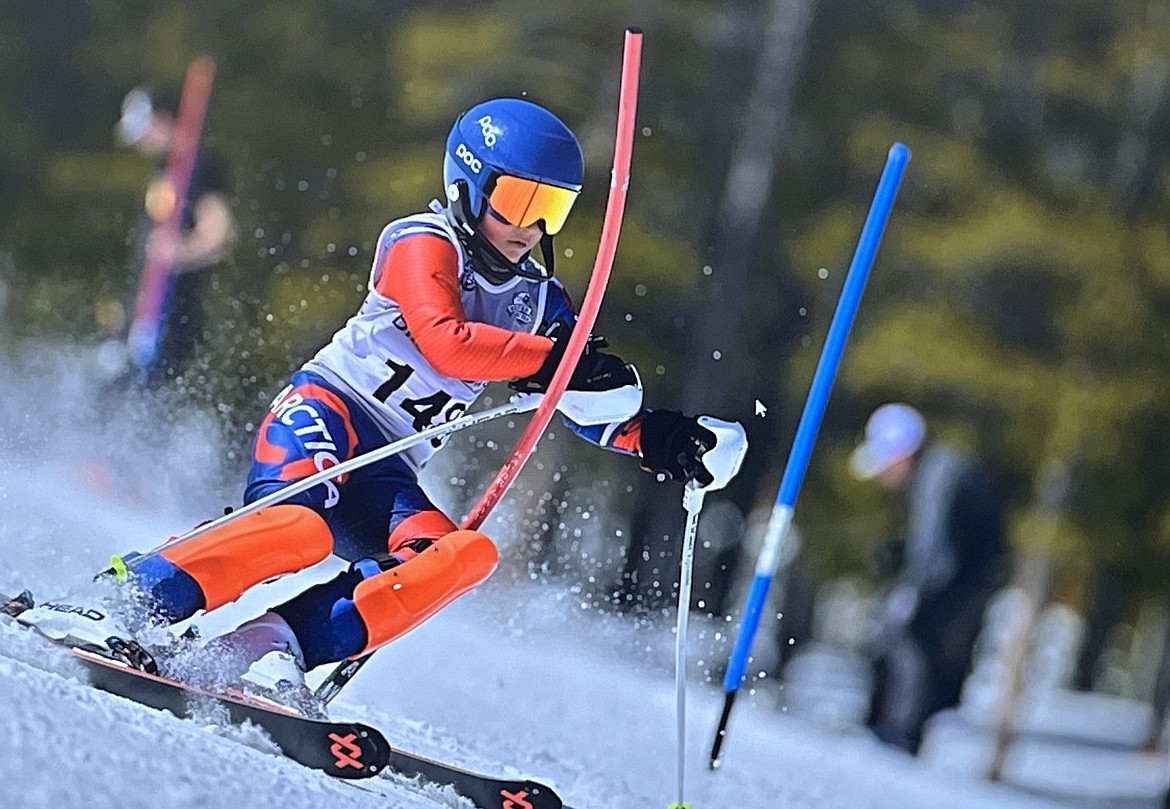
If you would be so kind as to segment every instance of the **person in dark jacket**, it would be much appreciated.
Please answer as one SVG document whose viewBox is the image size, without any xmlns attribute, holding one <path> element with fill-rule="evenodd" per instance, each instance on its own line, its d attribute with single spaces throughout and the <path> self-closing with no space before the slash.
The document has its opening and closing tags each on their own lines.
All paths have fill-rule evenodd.
<svg viewBox="0 0 1170 809">
<path fill-rule="evenodd" d="M 904 494 L 907 510 L 906 534 L 894 583 L 881 606 L 878 636 L 874 644 L 877 681 L 868 723 L 881 740 L 916 753 L 926 719 L 937 711 L 957 705 L 988 601 L 1007 581 L 1009 554 L 1005 529 L 1004 498 L 989 468 L 983 463 L 946 444 L 928 441 L 923 415 L 907 404 L 893 403 L 880 406 L 867 421 L 864 439 L 849 459 L 852 473 L 860 479 L 876 479 L 884 488 Z"/>
<path fill-rule="evenodd" d="M 205 329 L 204 303 L 213 267 L 227 257 L 236 231 L 228 200 L 228 171 L 222 157 L 199 142 L 192 164 L 183 200 L 178 199 L 168 168 L 178 120 L 179 96 L 169 90 L 140 86 L 126 94 L 116 132 L 119 141 L 156 161 L 156 169 L 147 186 L 135 253 L 136 273 L 141 276 L 148 257 L 160 257 L 168 267 L 167 286 L 158 324 L 151 322 L 149 345 L 139 345 L 132 326 L 129 342 L 137 379 L 152 388 L 182 373 L 203 341 Z M 176 205 L 182 205 L 178 233 L 173 238 L 163 225 Z"/>
</svg>

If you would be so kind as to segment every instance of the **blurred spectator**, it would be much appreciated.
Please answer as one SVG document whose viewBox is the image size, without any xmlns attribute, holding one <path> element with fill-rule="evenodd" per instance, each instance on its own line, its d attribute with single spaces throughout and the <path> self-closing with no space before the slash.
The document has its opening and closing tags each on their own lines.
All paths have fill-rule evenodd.
<svg viewBox="0 0 1170 809">
<path fill-rule="evenodd" d="M 878 633 L 871 646 L 875 659 L 875 690 L 868 724 L 882 740 L 916 754 L 924 722 L 933 712 L 957 705 L 987 603 L 995 591 L 1007 583 L 1009 557 L 1005 536 L 1004 501 L 987 467 L 950 446 L 928 441 L 925 421 L 919 412 L 905 403 L 881 405 L 867 421 L 864 440 L 850 457 L 851 472 L 861 480 L 877 479 L 884 488 L 905 494 L 907 510 L 906 536 L 892 565 L 897 571 L 893 585 L 880 608 Z"/>
<path fill-rule="evenodd" d="M 184 199 L 180 200 L 165 172 L 178 119 L 179 100 L 176 94 L 143 86 L 130 91 L 123 100 L 122 114 L 116 129 L 118 141 L 156 160 L 156 169 L 148 184 L 133 258 L 139 279 L 148 256 L 162 256 L 171 269 L 156 348 L 151 361 L 132 370 L 133 377 L 151 387 L 173 378 L 182 371 L 202 341 L 204 330 L 204 303 L 212 267 L 227 256 L 234 234 L 234 224 L 227 200 L 227 170 L 221 158 L 199 142 Z M 100 325 L 120 331 L 127 323 L 123 311 L 112 312 L 99 306 Z M 183 206 L 177 239 L 169 238 L 166 228 L 160 227 L 177 204 Z"/>
</svg>

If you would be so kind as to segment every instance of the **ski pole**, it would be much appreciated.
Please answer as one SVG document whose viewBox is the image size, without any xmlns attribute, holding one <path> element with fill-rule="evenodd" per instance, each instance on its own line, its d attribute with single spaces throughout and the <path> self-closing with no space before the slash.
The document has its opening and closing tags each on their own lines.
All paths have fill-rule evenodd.
<svg viewBox="0 0 1170 809">
<path fill-rule="evenodd" d="M 677 777 L 678 801 L 668 809 L 684 809 L 687 805 L 684 801 L 685 779 L 686 729 L 686 647 L 693 577 L 694 558 L 698 521 L 704 498 L 705 492 L 692 481 L 684 489 L 683 504 L 687 514 L 680 569 L 680 579 L 676 634 L 676 660 L 675 669 L 677 729 Z"/>
<path fill-rule="evenodd" d="M 194 538 L 234 520 L 280 502 L 320 484 L 377 461 L 404 451 L 428 440 L 444 437 L 464 428 L 477 425 L 504 416 L 527 412 L 536 408 L 542 399 L 542 394 L 524 394 L 515 396 L 507 403 L 428 428 L 315 473 L 230 512 L 219 518 L 202 524 L 144 554 L 129 554 L 124 557 L 115 557 L 112 572 L 120 576 L 125 569 L 125 562 L 153 556 L 178 544 Z"/>
<path fill-rule="evenodd" d="M 615 257 L 629 184 L 641 57 L 642 32 L 635 28 L 627 28 L 625 34 L 614 154 L 610 186 L 597 255 L 578 318 L 563 355 L 550 381 L 544 397 L 510 456 L 461 525 L 463 529 L 474 530 L 478 529 L 518 475 L 545 431 L 582 353 L 599 311 Z M 373 651 L 362 656 L 340 662 L 317 688 L 314 695 L 326 706 L 369 660 Z"/>
<path fill-rule="evenodd" d="M 806 471 L 840 359 L 885 227 L 888 221 L 910 152 L 904 144 L 896 142 L 891 147 L 844 284 L 810 388 L 767 527 L 724 680 L 725 699 L 711 751 L 709 766 L 714 771 L 721 763 L 720 755 L 734 701 L 745 675 L 751 648 L 771 582 L 775 574 L 782 544 L 792 520 L 795 502 Z"/>
<path fill-rule="evenodd" d="M 686 744 L 686 646 L 693 578 L 695 548 L 700 511 L 707 492 L 724 488 L 739 471 L 747 450 L 746 432 L 738 423 L 726 422 L 707 416 L 700 416 L 697 422 L 715 435 L 715 444 L 702 455 L 702 463 L 712 476 L 712 480 L 702 487 L 693 478 L 685 487 L 682 501 L 687 517 L 680 560 L 679 592 L 676 633 L 676 663 L 675 668 L 678 759 L 677 764 L 678 801 L 669 805 L 667 809 L 691 809 L 684 801 Z"/>
</svg>

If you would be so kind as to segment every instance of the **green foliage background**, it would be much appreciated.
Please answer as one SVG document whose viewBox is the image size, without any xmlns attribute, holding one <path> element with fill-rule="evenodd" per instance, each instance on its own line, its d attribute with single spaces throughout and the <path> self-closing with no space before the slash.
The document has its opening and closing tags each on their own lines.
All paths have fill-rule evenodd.
<svg viewBox="0 0 1170 809">
<path fill-rule="evenodd" d="M 606 196 L 623 28 L 638 24 L 646 34 L 633 182 L 617 265 L 597 330 L 644 371 L 650 405 L 672 405 L 687 379 L 725 362 L 735 389 L 710 392 L 711 410 L 748 420 L 755 452 L 766 454 L 730 493 L 744 508 L 770 504 L 849 259 L 887 149 L 895 139 L 909 144 L 914 156 L 856 323 L 798 508 L 807 554 L 822 575 L 859 568 L 890 516 L 890 504 L 844 474 L 844 459 L 871 408 L 884 400 L 907 400 L 925 411 L 936 434 L 965 443 L 999 466 L 1010 488 L 1016 545 L 1053 556 L 1072 599 L 1084 574 L 1104 564 L 1118 566 L 1134 594 L 1166 591 L 1170 570 L 1170 376 L 1166 369 L 1170 319 L 1170 6 L 1154 1 L 1008 3 L 839 0 L 817 3 L 779 151 L 762 237 L 743 289 L 720 290 L 721 257 L 713 253 L 713 214 L 754 71 L 768 2 L 530 2 L 381 2 L 366 0 L 177 3 L 121 0 L 17 0 L 0 7 L 0 265 L 9 289 L 3 344 L 41 335 L 95 341 L 94 304 L 133 290 L 128 258 L 148 164 L 113 142 L 112 131 L 122 94 L 143 80 L 177 84 L 191 57 L 210 52 L 219 66 L 205 134 L 232 166 L 232 204 L 241 234 L 233 258 L 217 272 L 211 341 L 199 395 L 235 425 L 246 425 L 288 372 L 329 337 L 361 300 L 374 239 L 387 220 L 423 207 L 440 190 L 442 141 L 457 112 L 488 96 L 523 94 L 556 110 L 581 135 L 589 185 L 559 244 L 558 273 L 578 296 L 590 272 Z M 719 318 L 728 294 L 745 300 L 733 345 L 693 346 L 697 318 Z M 1071 485 L 1055 505 L 1043 502 L 1041 482 L 1052 465 L 1068 470 Z M 619 479 L 638 476 L 627 464 L 581 452 L 581 463 Z M 756 398 L 770 406 L 766 420 L 751 416 Z"/>
</svg>

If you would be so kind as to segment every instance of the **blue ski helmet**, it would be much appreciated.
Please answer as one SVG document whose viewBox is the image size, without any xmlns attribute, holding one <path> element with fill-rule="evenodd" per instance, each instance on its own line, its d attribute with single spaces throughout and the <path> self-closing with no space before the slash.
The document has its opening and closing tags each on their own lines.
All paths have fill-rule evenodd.
<svg viewBox="0 0 1170 809">
<path fill-rule="evenodd" d="M 583 185 L 584 163 L 581 148 L 573 133 L 560 119 L 539 105 L 523 99 L 502 98 L 487 101 L 474 106 L 457 119 L 447 139 L 444 166 L 444 180 L 449 206 L 458 226 L 471 236 L 486 209 L 486 203 L 501 177 L 518 177 L 553 187 L 550 194 L 556 196 L 560 188 L 572 193 L 555 200 L 554 222 L 539 218 L 550 236 L 559 230 L 576 194 Z M 517 226 L 532 224 L 516 221 Z"/>
</svg>

